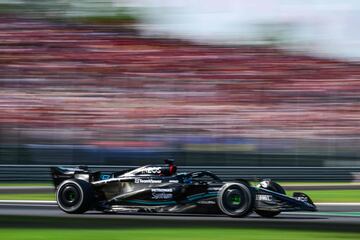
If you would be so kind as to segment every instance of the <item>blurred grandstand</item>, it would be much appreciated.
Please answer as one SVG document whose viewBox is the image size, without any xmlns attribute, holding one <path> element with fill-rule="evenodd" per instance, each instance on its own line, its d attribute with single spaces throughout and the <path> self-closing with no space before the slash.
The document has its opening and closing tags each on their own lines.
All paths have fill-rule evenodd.
<svg viewBox="0 0 360 240">
<path fill-rule="evenodd" d="M 144 37 L 129 25 L 80 24 L 7 14 L 1 14 L 0 20 L 0 163 L 49 163 L 136 164 L 169 157 L 177 158 L 181 164 L 196 165 L 205 164 L 209 165 L 350 166 L 358 164 L 360 136 L 360 67 L 359 63 L 308 56 L 300 53 L 288 53 L 271 45 L 253 46 L 197 44 L 184 40 Z"/>
</svg>

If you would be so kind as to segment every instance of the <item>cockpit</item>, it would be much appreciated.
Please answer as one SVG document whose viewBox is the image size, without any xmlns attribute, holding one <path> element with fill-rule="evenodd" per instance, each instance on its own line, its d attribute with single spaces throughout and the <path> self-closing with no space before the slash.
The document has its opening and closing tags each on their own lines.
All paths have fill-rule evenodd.
<svg viewBox="0 0 360 240">
<path fill-rule="evenodd" d="M 176 165 L 174 164 L 174 160 L 170 159 L 166 159 L 165 161 L 165 165 L 149 165 L 137 168 L 133 170 L 122 175 L 123 176 L 172 176 L 176 175 L 177 169 Z"/>
</svg>

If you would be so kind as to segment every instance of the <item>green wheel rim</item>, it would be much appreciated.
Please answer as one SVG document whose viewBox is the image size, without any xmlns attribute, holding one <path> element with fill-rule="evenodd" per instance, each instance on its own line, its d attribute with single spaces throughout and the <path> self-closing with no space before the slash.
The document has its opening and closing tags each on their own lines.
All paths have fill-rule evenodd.
<svg viewBox="0 0 360 240">
<path fill-rule="evenodd" d="M 239 195 L 234 195 L 236 196 L 232 196 L 231 199 L 231 203 L 234 205 L 240 205 L 241 201 L 241 199 Z"/>
</svg>

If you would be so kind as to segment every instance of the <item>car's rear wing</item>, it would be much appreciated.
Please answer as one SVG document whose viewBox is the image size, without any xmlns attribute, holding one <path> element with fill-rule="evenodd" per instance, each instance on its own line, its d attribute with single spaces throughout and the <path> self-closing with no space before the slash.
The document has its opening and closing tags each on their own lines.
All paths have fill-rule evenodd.
<svg viewBox="0 0 360 240">
<path fill-rule="evenodd" d="M 89 181 L 91 173 L 88 170 L 87 166 L 80 166 L 76 168 L 52 167 L 50 168 L 53 181 L 55 188 L 64 181 L 68 179 L 75 178 L 83 179 L 84 180 Z"/>
<path fill-rule="evenodd" d="M 107 180 L 107 179 L 116 177 L 120 176 L 125 173 L 130 171 L 134 169 L 128 169 L 120 171 L 109 172 L 103 171 L 97 171 L 93 172 L 89 170 L 87 166 L 81 166 L 69 168 L 65 167 L 55 167 L 55 166 L 50 168 L 53 181 L 55 188 L 65 180 L 74 178 L 83 180 L 88 182 L 92 182 L 102 180 Z"/>
</svg>

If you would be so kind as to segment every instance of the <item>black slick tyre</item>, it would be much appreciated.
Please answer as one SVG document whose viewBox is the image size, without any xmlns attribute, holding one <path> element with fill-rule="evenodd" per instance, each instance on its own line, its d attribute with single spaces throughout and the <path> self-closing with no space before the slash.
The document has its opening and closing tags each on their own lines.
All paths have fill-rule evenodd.
<svg viewBox="0 0 360 240">
<path fill-rule="evenodd" d="M 93 205 L 94 201 L 94 192 L 92 188 L 91 184 L 85 181 L 77 179 L 70 179 L 61 183 L 58 187 L 56 193 L 56 200 L 58 205 L 60 209 L 67 213 L 74 214 L 80 214 L 85 212 L 91 209 Z"/>
<path fill-rule="evenodd" d="M 275 192 L 280 193 L 285 195 L 286 193 L 284 189 L 278 183 L 270 181 L 267 187 L 265 188 L 267 189 Z M 255 210 L 256 213 L 261 216 L 267 218 L 271 218 L 276 216 L 280 214 L 282 212 L 278 211 L 271 211 L 259 210 Z"/>
<path fill-rule="evenodd" d="M 255 199 L 254 201 L 254 195 L 250 187 L 243 183 L 226 183 L 219 191 L 217 200 L 220 210 L 225 214 L 231 217 L 244 217 L 248 215 L 253 211 Z"/>
</svg>

